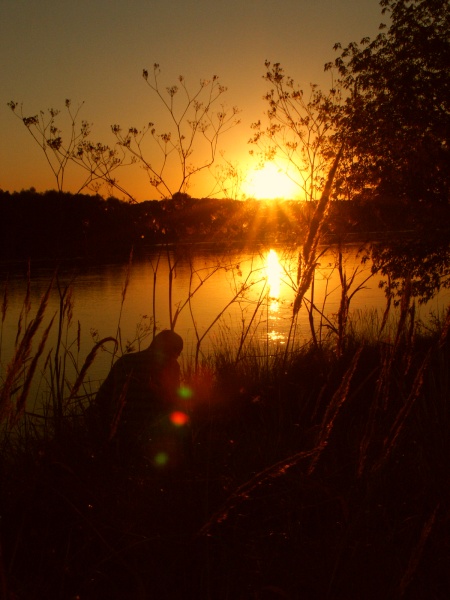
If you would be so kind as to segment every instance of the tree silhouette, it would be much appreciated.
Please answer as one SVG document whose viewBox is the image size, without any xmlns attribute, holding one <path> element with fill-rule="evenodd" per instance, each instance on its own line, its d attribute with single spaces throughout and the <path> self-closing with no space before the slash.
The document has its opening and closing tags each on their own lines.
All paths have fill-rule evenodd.
<svg viewBox="0 0 450 600">
<path fill-rule="evenodd" d="M 427 201 L 448 203 L 450 188 L 450 150 L 449 145 L 450 123 L 450 6 L 447 0 L 381 0 L 382 13 L 390 16 L 390 24 L 387 30 L 385 25 L 380 25 L 381 32 L 372 40 L 365 38 L 358 44 L 353 42 L 343 49 L 339 43 L 334 47 L 342 52 L 334 63 L 327 64 L 327 68 L 336 67 L 340 74 L 340 83 L 349 93 L 341 126 L 347 136 L 347 158 L 352 158 L 349 180 L 354 190 L 363 195 L 389 197 L 407 201 Z"/>
</svg>

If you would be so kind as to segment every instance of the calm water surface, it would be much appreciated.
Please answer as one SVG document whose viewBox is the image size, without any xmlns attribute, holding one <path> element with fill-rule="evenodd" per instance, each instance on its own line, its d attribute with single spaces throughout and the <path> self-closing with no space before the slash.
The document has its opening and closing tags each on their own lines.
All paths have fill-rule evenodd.
<svg viewBox="0 0 450 600">
<path fill-rule="evenodd" d="M 143 259 L 128 264 L 106 264 L 60 270 L 59 285 L 62 290 L 69 285 L 72 291 L 72 316 L 70 325 L 64 327 L 64 341 L 80 367 L 97 339 L 111 336 L 117 338 L 119 330 L 122 349 L 129 341 L 136 350 L 149 344 L 149 338 L 137 341 L 146 327 L 152 327 L 154 318 L 158 329 L 170 328 L 170 319 L 179 311 L 175 329 L 185 339 L 184 362 L 195 356 L 198 341 L 201 355 L 205 355 L 218 345 L 238 343 L 243 331 L 249 329 L 248 338 L 269 354 L 276 346 L 285 344 L 291 324 L 292 305 L 295 295 L 293 283 L 296 277 L 297 251 L 278 248 L 265 248 L 255 252 L 229 252 L 221 254 L 197 249 L 193 254 L 156 251 Z M 351 300 L 351 311 L 356 319 L 365 319 L 371 322 L 381 317 L 386 304 L 384 293 L 379 287 L 379 277 L 370 277 L 370 264 L 361 265 L 357 246 L 348 246 L 345 251 L 346 276 L 356 275 L 351 292 L 359 285 L 364 285 Z M 321 256 L 314 281 L 314 302 L 322 315 L 315 313 L 316 330 L 323 336 L 328 332 L 327 319 L 333 324 L 340 302 L 340 286 L 335 253 L 331 248 Z M 2 280 L 7 278 L 8 304 L 2 328 L 1 351 L 2 377 L 13 352 L 19 319 L 27 289 L 26 268 L 15 269 L 8 274 L 3 269 Z M 28 323 L 35 315 L 41 299 L 55 270 L 31 264 L 31 309 L 27 317 Z M 89 373 L 90 384 L 94 390 L 107 373 L 111 364 L 111 354 L 101 351 Z M 450 301 L 449 292 L 444 292 L 420 310 L 424 321 L 433 313 L 441 313 Z M 307 312 L 304 305 L 299 313 L 295 336 L 300 342 L 309 340 L 310 334 Z M 47 323 L 59 308 L 59 292 L 55 285 L 46 312 Z M 47 353 L 56 343 L 57 322 L 47 343 Z M 105 347 L 112 352 L 114 344 L 110 342 Z"/>
</svg>

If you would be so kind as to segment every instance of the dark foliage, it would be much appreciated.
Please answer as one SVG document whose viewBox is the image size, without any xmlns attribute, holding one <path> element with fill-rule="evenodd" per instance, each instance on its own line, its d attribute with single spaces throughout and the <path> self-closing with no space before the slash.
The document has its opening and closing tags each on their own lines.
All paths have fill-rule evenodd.
<svg viewBox="0 0 450 600">
<path fill-rule="evenodd" d="M 99 196 L 80 195 L 51 191 L 42 194 L 30 190 L 12 193 L 0 191 L 0 260 L 86 258 L 92 260 L 116 256 L 126 259 L 132 247 L 135 253 L 154 244 L 175 243 L 244 244 L 261 243 L 302 243 L 314 211 L 315 203 L 302 203 L 291 201 L 241 201 L 210 199 L 196 199 L 180 195 L 171 200 L 147 201 L 138 204 L 125 202 L 115 198 L 103 199 Z M 332 201 L 324 230 L 327 235 L 326 241 L 370 240 L 389 237 L 396 231 L 405 235 L 433 238 L 438 228 L 445 237 L 450 221 L 450 206 L 431 207 L 425 204 L 412 206 L 386 200 L 366 203 L 360 201 L 344 202 Z"/>
<path fill-rule="evenodd" d="M 380 0 L 389 26 L 372 40 L 365 38 L 358 44 L 353 42 L 343 49 L 339 43 L 335 46 L 342 51 L 334 64 L 340 73 L 342 85 L 350 92 L 341 123 L 341 133 L 346 136 L 351 165 L 349 173 L 351 185 L 356 192 L 370 197 L 385 196 L 416 202 L 421 201 L 448 204 L 450 197 L 450 149 L 449 145 L 450 127 L 450 8 L 447 0 Z"/>
<path fill-rule="evenodd" d="M 448 344 L 444 331 L 440 338 L 421 339 L 413 347 L 374 345 L 349 350 L 339 361 L 327 350 L 301 352 L 282 375 L 264 370 L 256 377 L 221 360 L 213 386 L 200 394 L 200 379 L 192 383 L 193 399 L 201 397 L 202 405 L 193 408 L 189 440 L 185 444 L 185 463 L 170 473 L 159 471 L 146 460 L 125 466 L 114 454 L 93 454 L 81 423 L 68 419 L 63 436 L 14 453 L 3 465 L 1 500 L 4 590 L 6 598 L 66 599 L 79 597 L 88 600 L 162 598 L 290 598 L 294 599 L 361 598 L 445 599 L 450 588 L 450 561 L 448 507 L 450 496 L 447 473 L 450 450 L 448 439 Z"/>
</svg>

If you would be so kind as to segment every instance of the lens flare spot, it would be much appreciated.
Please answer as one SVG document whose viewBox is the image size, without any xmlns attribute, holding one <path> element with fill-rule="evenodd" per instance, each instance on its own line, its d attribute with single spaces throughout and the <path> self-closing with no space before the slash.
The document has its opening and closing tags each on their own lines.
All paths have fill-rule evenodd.
<svg viewBox="0 0 450 600">
<path fill-rule="evenodd" d="M 163 451 L 161 451 L 156 454 L 154 458 L 154 462 L 156 466 L 161 467 L 165 466 L 168 463 L 169 457 L 167 453 Z"/>
<path fill-rule="evenodd" d="M 187 399 L 186 400 L 191 398 L 193 394 L 192 390 L 188 387 L 184 386 L 181 386 L 178 391 L 178 395 L 183 399 Z"/>
<path fill-rule="evenodd" d="M 175 426 L 179 427 L 183 426 L 187 424 L 189 420 L 189 418 L 187 414 L 181 411 L 175 411 L 170 414 L 170 420 Z"/>
</svg>

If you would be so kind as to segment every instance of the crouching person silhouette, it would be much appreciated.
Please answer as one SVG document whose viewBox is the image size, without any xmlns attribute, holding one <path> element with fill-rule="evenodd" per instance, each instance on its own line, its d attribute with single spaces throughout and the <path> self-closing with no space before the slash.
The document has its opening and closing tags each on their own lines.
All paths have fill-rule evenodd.
<svg viewBox="0 0 450 600">
<path fill-rule="evenodd" d="M 183 433 L 175 430 L 170 420 L 172 414 L 182 414 L 179 409 L 180 367 L 177 360 L 183 348 L 183 339 L 173 331 L 165 330 L 157 334 L 147 349 L 134 353 L 126 354 L 117 360 L 98 392 L 92 410 L 91 415 L 97 441 L 115 452 L 119 460 L 127 462 L 144 458 L 159 466 L 175 466 L 181 459 L 182 444 L 179 440 Z"/>
</svg>

